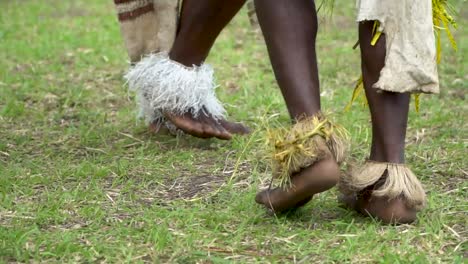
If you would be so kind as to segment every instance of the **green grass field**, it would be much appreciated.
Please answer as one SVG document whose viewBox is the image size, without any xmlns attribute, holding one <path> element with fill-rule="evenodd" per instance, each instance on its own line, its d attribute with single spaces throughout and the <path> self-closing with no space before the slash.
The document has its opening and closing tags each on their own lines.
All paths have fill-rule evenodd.
<svg viewBox="0 0 468 264">
<path fill-rule="evenodd" d="M 336 200 L 337 190 L 318 195 L 304 208 L 283 217 L 273 217 L 254 202 L 255 193 L 270 180 L 270 171 L 261 154 L 262 122 L 273 117 L 286 124 L 288 120 L 286 109 L 273 75 L 262 39 L 251 30 L 245 11 L 241 12 L 220 36 L 208 60 L 216 69 L 220 97 L 226 105 L 232 119 L 244 121 L 255 130 L 249 137 L 236 137 L 230 142 L 150 134 L 143 123 L 136 121 L 133 95 L 126 91 L 122 77 L 128 65 L 113 6 L 112 1 L 9 0 L 0 3 L 0 263 L 18 262 L 187 263 L 293 263 L 465 263 L 468 256 L 467 242 L 468 114 L 465 98 L 468 86 L 468 7 L 465 1 L 453 1 L 457 10 L 464 10 L 458 15 L 459 29 L 455 34 L 460 49 L 455 54 L 444 41 L 443 65 L 439 68 L 442 94 L 421 97 L 421 111 L 411 111 L 407 142 L 407 160 L 426 187 L 429 203 L 414 225 L 385 226 L 374 220 L 340 207 Z M 353 20 L 354 2 L 337 4 L 332 18 L 322 14 L 318 45 L 323 108 L 336 113 L 336 117 L 352 134 L 352 158 L 362 162 L 367 157 L 370 143 L 370 121 L 367 109 L 357 104 L 348 112 L 342 111 L 350 98 L 354 82 L 359 76 L 359 52 L 351 49 L 357 38 L 357 28 Z"/>
</svg>

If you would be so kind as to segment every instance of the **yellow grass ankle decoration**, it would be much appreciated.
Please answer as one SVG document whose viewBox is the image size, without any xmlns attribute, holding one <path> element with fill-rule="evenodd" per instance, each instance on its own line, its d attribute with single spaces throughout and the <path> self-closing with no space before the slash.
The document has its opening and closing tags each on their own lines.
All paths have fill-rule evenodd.
<svg viewBox="0 0 468 264">
<path fill-rule="evenodd" d="M 343 161 L 346 150 L 346 142 L 348 137 L 348 133 L 344 128 L 333 123 L 321 114 L 315 116 L 302 119 L 295 124 L 291 128 L 281 127 L 274 129 L 267 129 L 267 142 L 270 149 L 273 173 L 273 179 L 278 181 L 279 187 L 291 187 L 291 175 L 298 172 L 302 169 L 308 167 L 318 161 L 332 155 L 339 162 Z"/>
</svg>

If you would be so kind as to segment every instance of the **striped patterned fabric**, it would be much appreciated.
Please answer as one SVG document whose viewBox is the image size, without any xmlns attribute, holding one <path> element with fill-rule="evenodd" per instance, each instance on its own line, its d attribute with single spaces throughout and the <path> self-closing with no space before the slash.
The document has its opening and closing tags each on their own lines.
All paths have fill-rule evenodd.
<svg viewBox="0 0 468 264">
<path fill-rule="evenodd" d="M 168 51 L 172 45 L 176 34 L 180 0 L 114 0 L 118 18 L 122 34 L 127 50 L 129 56 L 132 63 L 136 63 L 144 56 L 151 53 L 155 53 L 163 51 Z"/>
<path fill-rule="evenodd" d="M 154 5 L 152 0 L 113 0 L 116 5 L 119 21 L 123 21 L 132 20 L 138 17 L 150 12 L 154 12 Z"/>
</svg>

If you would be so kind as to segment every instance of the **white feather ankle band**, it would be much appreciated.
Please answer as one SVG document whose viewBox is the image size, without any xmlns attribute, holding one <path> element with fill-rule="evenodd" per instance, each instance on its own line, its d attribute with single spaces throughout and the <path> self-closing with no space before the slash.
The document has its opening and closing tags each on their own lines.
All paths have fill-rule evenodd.
<svg viewBox="0 0 468 264">
<path fill-rule="evenodd" d="M 217 119 L 225 117 L 225 110 L 220 102 L 217 98 L 215 92 L 216 86 L 214 82 L 213 69 L 205 63 L 200 66 L 187 67 L 170 59 L 166 53 L 159 53 L 157 54 L 152 54 L 144 58 L 131 68 L 125 76 L 130 90 L 137 92 L 137 100 L 140 110 L 140 117 L 144 118 L 147 123 L 154 122 L 164 122 L 163 112 L 179 115 L 190 113 L 195 117 L 203 113 Z"/>
</svg>

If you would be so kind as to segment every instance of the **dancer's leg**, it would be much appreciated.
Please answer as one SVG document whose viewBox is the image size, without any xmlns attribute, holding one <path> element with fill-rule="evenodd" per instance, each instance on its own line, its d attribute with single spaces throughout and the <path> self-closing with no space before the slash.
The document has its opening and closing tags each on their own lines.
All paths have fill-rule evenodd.
<svg viewBox="0 0 468 264">
<path fill-rule="evenodd" d="M 170 58 L 189 67 L 202 64 L 208 56 L 209 52 L 221 30 L 225 27 L 246 1 L 244 0 L 220 1 L 216 0 L 184 0 L 181 13 L 180 24 L 174 44 L 169 54 Z M 217 137 L 223 139 L 227 139 L 231 138 L 231 133 L 243 134 L 249 132 L 246 127 L 238 123 L 232 123 L 225 120 L 218 120 L 218 122 L 208 115 L 202 114 L 195 119 L 190 113 L 180 116 L 169 113 L 165 113 L 166 117 L 179 128 L 192 135 L 203 138 Z"/>
<path fill-rule="evenodd" d="M 267 46 L 270 58 L 277 81 L 286 102 L 291 118 L 296 119 L 304 116 L 314 116 L 320 109 L 320 96 L 318 70 L 316 56 L 315 43 L 318 27 L 317 17 L 314 0 L 297 0 L 293 1 L 283 0 L 277 0 L 273 3 L 268 0 L 256 0 L 255 3 L 257 14 Z"/>
<path fill-rule="evenodd" d="M 293 120 L 316 115 L 320 110 L 320 99 L 319 82 L 315 48 L 315 40 L 317 33 L 317 19 L 314 1 L 310 0 L 275 0 L 273 4 L 271 0 L 256 0 L 255 4 L 260 25 L 265 38 L 274 72 L 291 116 Z M 322 192 L 334 186 L 339 178 L 339 167 L 330 153 L 326 158 L 320 161 L 292 176 L 293 188 L 268 190 L 260 192 L 256 197 L 256 201 L 277 212 L 305 204 L 315 193 Z"/>
<path fill-rule="evenodd" d="M 369 159 L 374 161 L 394 163 L 404 163 L 405 138 L 407 125 L 410 95 L 406 93 L 398 93 L 379 91 L 371 86 L 378 81 L 380 74 L 385 62 L 385 36 L 383 33 L 375 46 L 371 46 L 373 21 L 359 23 L 359 37 L 361 50 L 362 70 L 364 85 L 370 109 L 372 122 L 372 145 Z M 402 198 L 397 198 L 390 200 L 385 197 L 380 197 L 370 196 L 374 186 L 371 186 L 359 194 L 355 206 L 360 211 L 378 218 L 387 223 L 403 223 L 415 221 L 416 211 L 408 208 Z"/>
<path fill-rule="evenodd" d="M 372 130 L 373 134 L 370 158 L 371 160 L 396 163 L 404 163 L 404 157 L 405 139 L 409 106 L 410 95 L 406 93 L 398 93 L 379 91 L 371 86 L 378 81 L 378 80 L 385 61 L 385 36 L 383 33 L 375 46 L 371 46 L 373 22 L 364 22 L 359 24 L 359 31 L 361 51 L 362 69 L 365 91 L 368 99 L 372 122 Z"/>
</svg>

